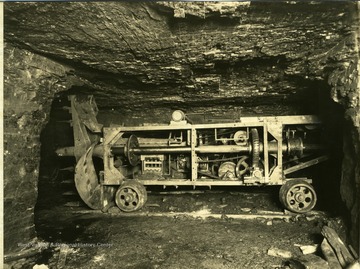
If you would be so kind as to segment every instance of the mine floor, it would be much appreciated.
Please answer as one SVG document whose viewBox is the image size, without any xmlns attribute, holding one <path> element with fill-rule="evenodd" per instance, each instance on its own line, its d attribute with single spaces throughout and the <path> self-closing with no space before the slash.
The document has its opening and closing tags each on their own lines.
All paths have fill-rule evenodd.
<svg viewBox="0 0 360 269">
<path fill-rule="evenodd" d="M 303 256 L 299 246 L 320 244 L 322 240 L 321 227 L 329 221 L 339 221 L 339 219 L 329 215 L 321 208 L 304 215 L 297 215 L 284 212 L 277 199 L 277 189 L 264 190 L 258 189 L 248 191 L 232 192 L 221 190 L 205 191 L 197 190 L 187 193 L 177 190 L 173 192 L 162 191 L 150 192 L 146 206 L 136 213 L 122 213 L 114 207 L 106 213 L 90 210 L 78 201 L 69 201 L 62 205 L 39 208 L 36 213 L 36 227 L 39 240 L 32 246 L 42 248 L 41 254 L 7 263 L 9 268 L 163 268 L 286 268 L 287 262 L 291 259 L 288 254 L 295 258 Z M 269 255 L 272 251 L 276 256 Z"/>
</svg>

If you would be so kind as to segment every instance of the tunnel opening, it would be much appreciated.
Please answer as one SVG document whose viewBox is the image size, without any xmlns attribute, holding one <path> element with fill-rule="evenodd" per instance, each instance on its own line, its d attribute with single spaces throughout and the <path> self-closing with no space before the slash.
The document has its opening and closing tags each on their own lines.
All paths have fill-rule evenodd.
<svg viewBox="0 0 360 269">
<path fill-rule="evenodd" d="M 238 104 L 232 100 L 228 101 L 231 105 L 224 104 L 220 108 L 216 106 L 194 107 L 188 104 L 178 104 L 173 108 L 185 110 L 190 117 L 202 123 L 206 122 L 203 110 L 215 109 L 208 118 L 219 121 L 234 120 L 241 116 L 256 116 L 310 114 L 319 114 L 323 122 L 322 138 L 326 145 L 330 159 L 326 162 L 299 172 L 295 176 L 301 177 L 310 174 L 318 195 L 317 210 L 327 211 L 331 216 L 343 216 L 344 206 L 339 191 L 341 174 L 342 152 L 342 137 L 344 112 L 341 106 L 333 102 L 329 97 L 330 89 L 325 82 L 317 81 L 298 86 L 308 88 L 300 94 L 291 95 L 281 105 L 275 106 L 272 100 L 256 100 L 250 103 L 244 102 Z M 73 181 L 76 161 L 73 157 L 57 157 L 54 150 L 63 147 L 73 146 L 74 138 L 72 130 L 69 95 L 88 95 L 92 91 L 85 88 L 74 87 L 68 91 L 59 94 L 54 98 L 50 115 L 50 119 L 41 136 L 42 145 L 39 184 L 39 195 L 37 205 L 37 210 L 63 205 L 87 208 L 86 204 L 80 199 Z M 110 110 L 106 107 L 99 107 L 98 121 L 106 127 L 113 125 L 137 126 L 145 124 L 165 124 L 169 122 L 171 109 L 157 111 L 157 107 L 147 111 L 128 111 L 128 108 L 112 106 Z M 210 188 L 214 191 L 225 192 L 237 191 L 244 192 L 269 192 L 271 203 L 276 206 L 281 208 L 278 199 L 279 187 L 215 187 Z M 148 186 L 148 191 L 155 194 L 165 189 L 163 187 Z M 101 158 L 94 158 L 97 172 L 101 171 L 103 166 Z M 177 193 L 178 189 L 168 186 L 165 191 Z M 196 187 L 199 192 L 207 192 L 209 187 Z M 192 188 L 186 187 L 181 189 L 185 193 Z M 157 117 L 153 115 L 162 115 Z"/>
</svg>

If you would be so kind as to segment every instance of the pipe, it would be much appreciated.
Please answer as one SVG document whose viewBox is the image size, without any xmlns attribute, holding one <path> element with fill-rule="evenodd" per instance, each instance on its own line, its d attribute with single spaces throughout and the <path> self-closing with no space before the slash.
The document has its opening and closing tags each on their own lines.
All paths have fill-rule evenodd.
<svg viewBox="0 0 360 269">
<path fill-rule="evenodd" d="M 54 152 L 60 157 L 69 156 L 75 156 L 75 147 L 73 146 L 69 147 L 65 147 L 59 148 Z M 93 152 L 93 156 L 94 156 L 102 158 L 104 154 L 104 149 L 102 144 L 100 144 L 95 146 Z"/>
<path fill-rule="evenodd" d="M 195 148 L 195 153 L 231 153 L 246 152 L 250 152 L 250 146 L 224 145 L 211 145 L 209 146 L 200 146 Z M 136 147 L 129 150 L 133 153 L 138 155 L 145 154 L 154 154 L 177 153 L 191 153 L 191 147 Z M 112 147 L 112 153 L 115 155 L 121 155 L 123 152 L 123 147 Z"/>
<path fill-rule="evenodd" d="M 241 146 L 243 145 L 203 145 L 201 146 L 195 147 L 195 152 L 198 153 L 251 153 L 253 148 L 249 145 Z M 183 153 L 191 153 L 191 147 L 160 146 L 158 147 L 138 147 L 130 149 L 133 153 L 138 155 L 145 154 L 160 154 Z M 64 147 L 56 150 L 56 154 L 59 156 L 74 156 L 75 147 Z M 313 144 L 304 144 L 304 152 L 306 152 L 324 149 L 321 145 Z M 104 151 L 103 144 L 98 144 L 100 145 L 96 145 L 93 151 L 93 156 L 99 157 L 103 157 Z M 124 146 L 113 146 L 111 149 L 113 155 L 124 155 L 125 151 Z M 277 153 L 278 142 L 272 141 L 268 143 L 268 150 L 269 154 Z M 288 153 L 289 145 L 284 142 L 282 146 L 283 153 Z M 260 142 L 260 152 L 263 153 L 263 143 Z"/>
</svg>

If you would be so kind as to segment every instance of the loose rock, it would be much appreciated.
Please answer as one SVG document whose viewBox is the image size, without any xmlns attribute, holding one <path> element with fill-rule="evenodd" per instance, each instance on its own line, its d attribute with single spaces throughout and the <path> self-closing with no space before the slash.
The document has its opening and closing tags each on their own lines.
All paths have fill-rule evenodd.
<svg viewBox="0 0 360 269">
<path fill-rule="evenodd" d="M 271 247 L 267 252 L 268 255 L 270 256 L 286 258 L 290 258 L 292 257 L 292 253 L 289 251 L 280 249 L 273 247 Z"/>
<path fill-rule="evenodd" d="M 298 258 L 297 258 L 290 260 L 290 268 L 301 269 L 299 268 L 308 269 L 331 269 L 326 261 L 324 260 L 320 257 L 313 254 L 308 254 L 310 255 L 305 255 Z"/>
<path fill-rule="evenodd" d="M 300 246 L 298 245 L 304 255 L 311 254 L 316 252 L 318 248 L 318 245 L 316 244 L 314 245 L 305 245 L 301 246 L 300 244 Z"/>
</svg>

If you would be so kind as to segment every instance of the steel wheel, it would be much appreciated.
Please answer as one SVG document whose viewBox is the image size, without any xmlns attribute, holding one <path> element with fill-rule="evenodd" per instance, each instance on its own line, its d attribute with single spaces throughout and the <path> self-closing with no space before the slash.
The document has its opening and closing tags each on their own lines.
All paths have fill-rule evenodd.
<svg viewBox="0 0 360 269">
<path fill-rule="evenodd" d="M 115 195 L 115 200 L 116 204 L 121 210 L 126 212 L 130 212 L 138 210 L 143 207 L 147 200 L 147 193 L 145 187 L 140 183 L 134 180 L 129 180 L 131 181 L 126 181 L 120 186 Z"/>
<path fill-rule="evenodd" d="M 298 179 L 294 179 L 286 182 L 280 189 L 279 196 L 280 200 L 284 207 L 293 212 L 300 213 L 304 213 L 309 211 L 313 209 L 317 201 L 316 193 L 313 187 L 309 183 L 304 180 Z"/>
</svg>

